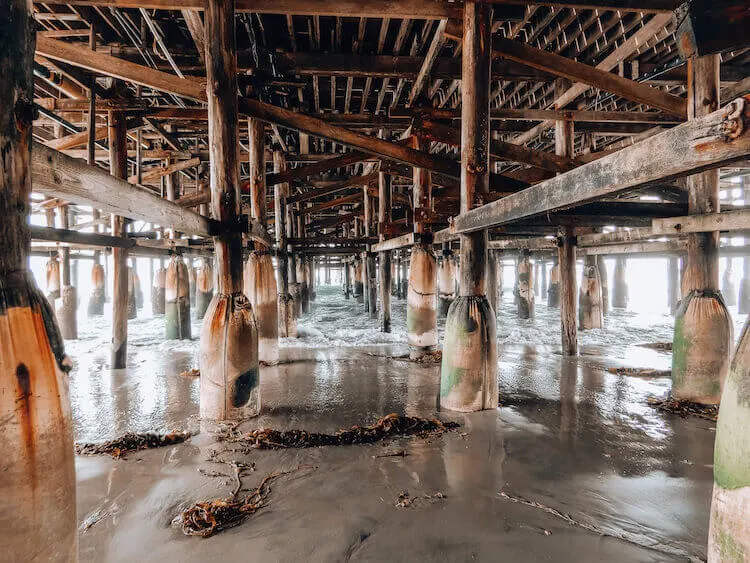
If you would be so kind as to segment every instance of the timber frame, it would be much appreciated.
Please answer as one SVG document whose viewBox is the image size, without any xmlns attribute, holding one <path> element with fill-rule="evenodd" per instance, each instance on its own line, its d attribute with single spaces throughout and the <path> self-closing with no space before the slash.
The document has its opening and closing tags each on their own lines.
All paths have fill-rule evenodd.
<svg viewBox="0 0 750 563">
<path fill-rule="evenodd" d="M 411 223 L 428 222 L 437 242 L 482 229 L 502 248 L 525 248 L 566 226 L 596 233 L 611 225 L 619 230 L 652 228 L 687 215 L 687 194 L 680 177 L 705 169 L 724 167 L 723 176 L 748 174 L 750 114 L 747 102 L 750 49 L 734 47 L 721 54 L 722 107 L 710 118 L 686 122 L 686 65 L 676 43 L 672 12 L 679 3 L 672 0 L 551 0 L 494 4 L 492 24 L 490 188 L 466 213 L 459 213 L 462 6 L 446 0 L 284 1 L 236 0 L 240 168 L 244 214 L 249 215 L 249 138 L 244 116 L 265 121 L 267 208 L 273 218 L 273 185 L 289 183 L 287 203 L 301 219 L 302 231 L 290 247 L 334 254 L 359 252 L 363 246 L 377 251 L 412 246 Z M 70 203 L 75 223 L 102 236 L 89 208 L 152 224 L 152 234 L 165 227 L 208 242 L 221 228 L 208 212 L 208 143 L 202 2 L 154 0 L 75 0 L 62 4 L 36 3 L 38 34 L 35 68 L 35 99 L 40 111 L 34 127 L 33 175 L 36 212 Z M 377 182 L 381 173 L 391 175 L 393 210 L 378 242 L 355 236 L 354 223 L 376 216 Z M 108 176 L 108 118 L 113 110 L 126 113 L 128 179 Z M 432 171 L 432 208 L 413 210 L 411 167 Z M 571 157 L 555 155 L 554 122 L 573 122 Z M 284 151 L 288 169 L 274 174 L 271 153 L 276 149 Z M 272 238 L 247 221 L 241 222 L 251 240 L 268 241 Z M 750 218 L 745 213 L 734 217 L 731 229 L 750 230 Z M 46 240 L 84 242 L 66 233 L 45 233 Z M 724 214 L 706 219 L 701 228 L 720 229 Z M 651 168 L 633 166 L 658 152 Z M 425 141 L 415 150 L 409 138 L 417 134 Z M 554 86 L 560 78 L 571 81 L 563 91 Z M 708 148 L 696 140 L 711 135 Z M 150 245 L 174 248 L 167 240 Z"/>
</svg>

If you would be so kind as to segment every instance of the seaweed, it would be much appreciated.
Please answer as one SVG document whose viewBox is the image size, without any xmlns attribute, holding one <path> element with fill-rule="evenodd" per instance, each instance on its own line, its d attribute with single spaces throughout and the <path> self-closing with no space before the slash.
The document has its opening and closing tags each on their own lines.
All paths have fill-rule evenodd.
<svg viewBox="0 0 750 563">
<path fill-rule="evenodd" d="M 188 432 L 175 431 L 167 434 L 159 434 L 150 432 L 144 433 L 137 433 L 129 432 L 115 439 L 101 443 L 76 443 L 75 448 L 77 454 L 82 455 L 109 455 L 115 459 L 122 458 L 125 454 L 141 450 L 169 446 L 181 443 L 187 440 L 192 435 Z"/>
</svg>

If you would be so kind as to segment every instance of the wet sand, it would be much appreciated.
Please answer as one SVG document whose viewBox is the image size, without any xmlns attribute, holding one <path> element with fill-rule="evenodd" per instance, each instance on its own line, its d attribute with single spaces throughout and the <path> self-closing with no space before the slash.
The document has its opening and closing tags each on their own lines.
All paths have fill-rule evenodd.
<svg viewBox="0 0 750 563">
<path fill-rule="evenodd" d="M 439 365 L 419 365 L 397 358 L 408 351 L 403 342 L 403 302 L 394 301 L 394 334 L 378 336 L 377 323 L 358 311 L 356 301 L 344 302 L 337 289 L 324 287 L 310 317 L 302 319 L 303 338 L 283 342 L 280 365 L 261 368 L 262 417 L 243 423 L 242 430 L 268 427 L 331 432 L 356 424 L 370 423 L 391 412 L 458 421 L 460 430 L 437 437 L 392 439 L 373 445 L 239 453 L 204 429 L 198 419 L 198 380 L 178 375 L 197 364 L 197 341 L 165 344 L 155 338 L 160 319 L 141 319 L 131 323 L 130 369 L 113 372 L 107 368 L 106 330 L 91 325 L 80 341 L 69 343 L 68 350 L 77 363 L 70 382 L 77 441 L 105 440 L 128 431 L 187 429 L 199 433 L 185 444 L 131 454 L 120 461 L 102 457 L 76 457 L 82 561 L 340 561 L 344 560 L 437 561 L 677 561 L 705 557 L 712 477 L 713 422 L 662 414 L 646 406 L 646 396 L 667 394 L 669 379 L 648 379 L 610 374 L 605 368 L 624 366 L 669 369 L 670 354 L 635 347 L 645 339 L 636 326 L 584 337 L 581 357 L 562 359 L 550 336 L 528 343 L 536 332 L 555 332 L 547 324 L 557 313 L 540 311 L 535 325 L 519 326 L 507 295 L 500 316 L 500 408 L 496 411 L 464 415 L 438 411 Z M 230 474 L 228 465 L 207 461 L 211 457 L 255 463 L 256 471 L 245 476 L 244 487 L 254 488 L 267 473 L 305 467 L 273 483 L 267 507 L 241 525 L 206 539 L 185 536 L 170 522 L 191 502 L 229 496 L 235 482 L 229 477 L 208 477 L 197 470 Z M 502 492 L 553 508 L 595 531 L 501 496 Z M 406 508 L 395 506 L 401 491 L 420 498 Z M 376 457 L 404 449 L 407 457 Z M 647 329 L 652 341 L 667 329 Z"/>
</svg>

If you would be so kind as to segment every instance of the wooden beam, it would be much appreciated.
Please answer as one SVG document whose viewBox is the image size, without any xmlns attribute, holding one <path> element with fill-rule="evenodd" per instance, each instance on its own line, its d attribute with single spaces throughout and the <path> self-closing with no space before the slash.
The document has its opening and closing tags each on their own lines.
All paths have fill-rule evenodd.
<svg viewBox="0 0 750 563">
<path fill-rule="evenodd" d="M 97 233 L 83 233 L 76 230 L 62 229 L 37 226 L 33 225 L 29 227 L 32 240 L 39 240 L 73 244 L 88 246 L 126 248 L 131 248 L 136 246 L 136 239 L 124 237 L 105 235 Z"/>
<path fill-rule="evenodd" d="M 200 13 L 196 10 L 182 9 L 181 12 L 200 57 L 201 62 L 205 62 L 205 32 Z"/>
<path fill-rule="evenodd" d="M 240 112 L 248 116 L 320 137 L 327 138 L 362 151 L 408 164 L 425 168 L 458 178 L 461 174 L 457 162 L 374 137 L 364 135 L 327 123 L 320 119 L 254 100 L 242 98 L 238 100 Z M 43 39 L 37 43 L 37 51 L 56 60 L 60 60 L 99 73 L 198 101 L 206 101 L 205 82 L 176 76 L 52 39 Z"/>
<path fill-rule="evenodd" d="M 652 220 L 652 235 L 676 235 L 685 233 L 745 231 L 750 231 L 750 210 L 737 210 L 718 213 L 712 213 Z"/>
<path fill-rule="evenodd" d="M 750 131 L 744 125 L 744 121 L 750 118 L 750 104 L 740 99 L 704 117 L 690 121 L 595 161 L 535 185 L 530 188 L 462 214 L 454 220 L 454 232 L 471 232 L 516 221 L 523 218 L 572 207 L 654 181 L 683 176 L 746 158 L 750 153 Z"/>
<path fill-rule="evenodd" d="M 395 250 L 406 247 L 410 247 L 414 244 L 416 235 L 413 233 L 406 233 L 406 234 L 373 244 L 371 248 L 372 252 L 382 252 Z"/>
<path fill-rule="evenodd" d="M 363 176 L 355 176 L 346 180 L 333 184 L 333 185 L 315 189 L 291 196 L 286 198 L 287 205 L 311 200 L 320 197 L 341 191 L 354 186 L 362 186 L 372 183 L 378 179 L 378 173 L 373 173 Z"/>
<path fill-rule="evenodd" d="M 37 37 L 36 52 L 54 60 L 66 62 L 92 72 L 116 78 L 197 101 L 206 101 L 205 81 L 191 78 L 183 79 L 171 74 L 160 71 L 69 43 L 44 37 Z"/>
<path fill-rule="evenodd" d="M 318 212 L 358 201 L 363 197 L 362 191 L 358 189 L 355 193 L 337 198 L 332 200 L 308 207 L 302 208 L 299 210 L 302 215 L 316 213 Z"/>
<path fill-rule="evenodd" d="M 648 105 L 684 119 L 687 115 L 687 103 L 684 99 L 626 78 L 559 55 L 521 42 L 497 37 L 493 39 L 493 57 L 504 57 L 576 82 L 616 94 L 626 99 Z M 451 21 L 445 31 L 445 35 L 457 41 L 462 41 L 461 22 Z"/>
<path fill-rule="evenodd" d="M 62 151 L 86 144 L 88 142 L 89 134 L 89 130 L 85 130 L 55 139 L 52 139 L 44 142 L 45 145 L 55 150 Z M 101 126 L 95 128 L 95 140 L 99 141 L 107 138 L 108 134 L 108 126 Z"/>
<path fill-rule="evenodd" d="M 570 110 L 518 109 L 498 108 L 490 111 L 491 119 L 500 121 L 511 120 L 532 121 L 555 120 L 567 120 L 579 122 L 647 123 L 660 124 L 678 124 L 686 121 L 668 114 L 657 112 L 625 111 Z M 432 119 L 437 120 L 460 119 L 460 110 L 441 108 L 394 108 L 389 111 L 389 116 L 394 119 L 403 119 L 417 117 L 428 120 Z"/>
<path fill-rule="evenodd" d="M 192 235 L 209 236 L 212 230 L 208 219 L 165 200 L 152 192 L 114 177 L 100 168 L 88 165 L 38 143 L 34 143 L 32 153 L 32 185 L 34 191 L 73 203 L 92 206 L 103 211 L 131 219 L 153 223 Z"/>
<path fill-rule="evenodd" d="M 341 155 L 303 166 L 292 169 L 288 169 L 283 172 L 267 174 L 266 179 L 267 185 L 270 186 L 282 183 L 289 183 L 294 180 L 306 178 L 332 169 L 339 168 L 353 164 L 369 158 L 366 153 L 359 151 L 351 151 Z"/>
<path fill-rule="evenodd" d="M 430 76 L 432 68 L 445 41 L 444 33 L 447 23 L 447 19 L 441 19 L 437 26 L 432 41 L 424 58 L 423 63 L 411 88 L 408 100 L 408 105 L 411 106 L 415 101 L 421 92 Z"/>
<path fill-rule="evenodd" d="M 152 119 L 144 117 L 143 119 L 146 124 L 158 134 L 162 137 L 169 147 L 176 151 L 180 151 L 183 149 L 182 142 L 164 128 L 157 122 Z"/>
<path fill-rule="evenodd" d="M 187 160 L 174 162 L 174 163 L 164 166 L 158 166 L 150 169 L 142 173 L 142 183 L 150 182 L 171 174 L 197 166 L 201 163 L 198 157 Z M 137 176 L 135 175 L 128 178 L 129 183 L 136 183 Z"/>
<path fill-rule="evenodd" d="M 542 151 L 536 150 L 499 140 L 490 140 L 490 155 L 498 159 L 509 160 L 533 166 L 553 172 L 562 172 L 572 169 L 574 165 L 573 160 Z M 461 136 L 460 131 L 449 126 L 432 121 L 418 120 L 413 126 L 414 130 L 419 132 L 432 140 L 447 143 L 454 146 L 460 147 Z"/>
</svg>

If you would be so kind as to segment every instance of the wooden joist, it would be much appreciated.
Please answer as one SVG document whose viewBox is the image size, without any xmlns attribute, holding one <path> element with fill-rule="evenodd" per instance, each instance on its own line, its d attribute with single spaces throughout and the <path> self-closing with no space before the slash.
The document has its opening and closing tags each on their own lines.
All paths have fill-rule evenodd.
<svg viewBox="0 0 750 563">
<path fill-rule="evenodd" d="M 291 196 L 287 198 L 287 204 L 297 203 L 307 201 L 328 195 L 356 186 L 360 186 L 367 185 L 378 180 L 378 173 L 371 173 L 363 176 L 355 176 L 332 185 L 307 191 L 302 193 Z"/>
<path fill-rule="evenodd" d="M 89 205 L 102 211 L 131 219 L 153 223 L 192 235 L 208 236 L 212 233 L 210 221 L 206 218 L 166 200 L 150 191 L 114 177 L 100 168 L 89 165 L 35 142 L 32 149 L 32 187 L 34 191 L 69 202 L 84 205 Z"/>
<path fill-rule="evenodd" d="M 750 153 L 750 129 L 746 126 L 750 116 L 750 104 L 739 98 L 727 106 L 704 117 L 696 119 L 660 133 L 615 153 L 542 182 L 520 192 L 469 211 L 455 218 L 453 226 L 455 232 L 472 232 L 575 206 L 652 182 L 686 175 L 746 158 Z"/>
<path fill-rule="evenodd" d="M 737 210 L 714 213 L 657 219 L 652 220 L 652 235 L 676 235 L 686 233 L 711 232 L 750 231 L 750 210 Z"/>
<path fill-rule="evenodd" d="M 582 122 L 647 123 L 670 125 L 682 123 L 684 120 L 668 114 L 658 112 L 624 111 L 572 110 L 551 110 L 518 108 L 520 109 L 499 108 L 490 110 L 490 119 L 503 121 L 508 120 L 532 121 L 555 120 Z M 393 119 L 402 119 L 416 117 L 429 120 L 439 120 L 460 119 L 460 110 L 444 108 L 394 108 L 389 111 L 389 116 Z"/>
<path fill-rule="evenodd" d="M 620 76 L 530 45 L 517 41 L 496 37 L 493 41 L 493 55 L 505 57 L 527 65 L 582 84 L 616 94 L 626 99 L 645 104 L 685 119 L 687 112 L 687 104 L 685 99 Z M 460 21 L 450 21 L 445 31 L 446 36 L 457 41 L 462 41 L 462 30 Z"/>
<path fill-rule="evenodd" d="M 239 112 L 248 116 L 320 137 L 326 138 L 369 153 L 458 178 L 460 173 L 458 164 L 454 161 L 374 137 L 364 135 L 327 123 L 320 119 L 255 100 L 239 98 Z M 198 101 L 206 101 L 205 83 L 199 80 L 183 78 L 53 39 L 41 38 L 37 43 L 37 52 L 56 60 L 62 61 L 95 72 Z"/>
<path fill-rule="evenodd" d="M 329 170 L 347 166 L 359 162 L 368 158 L 366 153 L 359 151 L 351 151 L 341 155 L 310 164 L 286 170 L 282 172 L 267 174 L 266 179 L 267 186 L 271 186 L 285 182 L 289 183 L 294 180 L 301 179 L 328 171 Z"/>
<path fill-rule="evenodd" d="M 409 247 L 413 245 L 415 241 L 415 233 L 406 233 L 406 234 L 383 241 L 372 245 L 371 250 L 373 252 L 381 252 L 390 251 L 405 247 Z"/>
<path fill-rule="evenodd" d="M 164 166 L 156 167 L 149 169 L 142 173 L 142 183 L 154 181 L 162 177 L 200 165 L 200 158 L 196 157 L 188 160 L 180 161 Z M 127 179 L 131 183 L 135 183 L 137 180 L 137 176 L 135 175 Z"/>
</svg>

